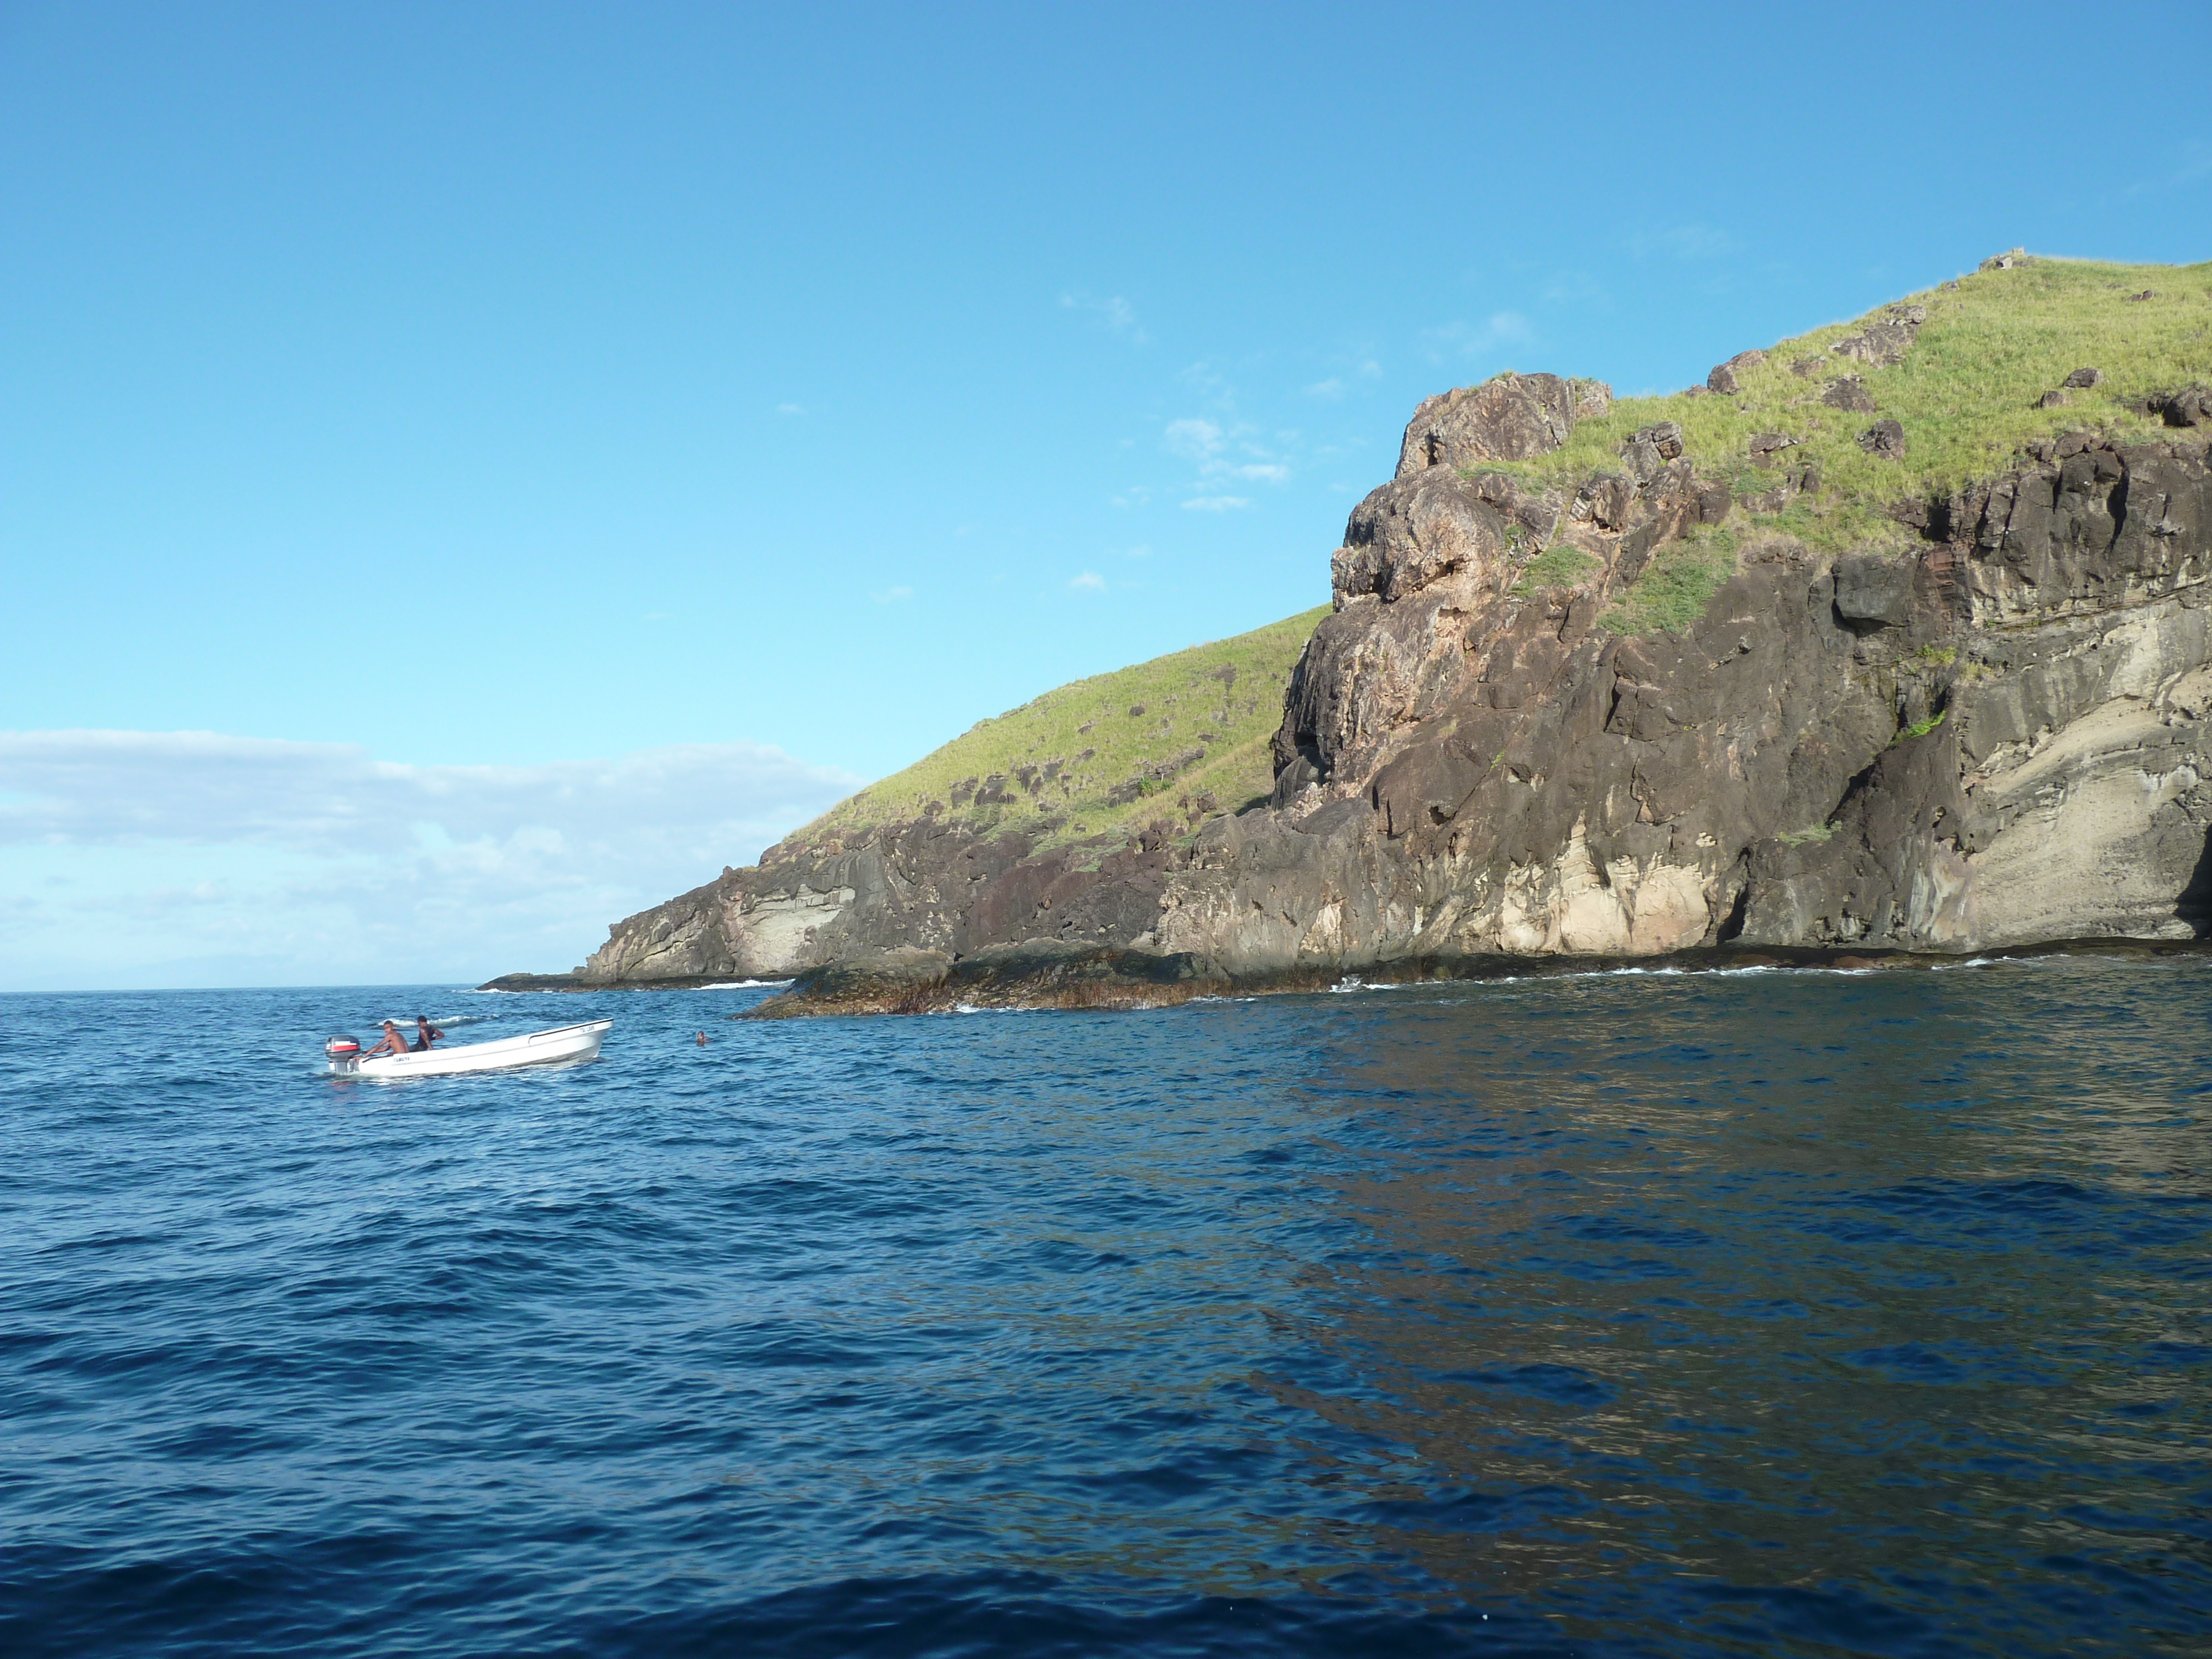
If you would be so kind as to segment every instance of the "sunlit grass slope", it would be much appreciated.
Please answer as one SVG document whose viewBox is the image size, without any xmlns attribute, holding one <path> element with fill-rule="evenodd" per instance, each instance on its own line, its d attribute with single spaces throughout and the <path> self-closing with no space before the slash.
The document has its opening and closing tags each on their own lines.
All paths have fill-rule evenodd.
<svg viewBox="0 0 2212 1659">
<path fill-rule="evenodd" d="M 2212 262 L 2188 266 L 2127 265 L 2039 258 L 2028 264 L 1961 276 L 1955 289 L 1936 287 L 1891 303 L 1925 306 L 1929 317 L 1901 365 L 1876 368 L 1832 352 L 1835 343 L 1881 320 L 1887 306 L 1854 321 L 1831 325 L 1777 343 L 1745 340 L 1766 350 L 1765 363 L 1739 371 L 1741 394 L 1620 398 L 1605 418 L 1580 422 L 1565 446 L 1512 471 L 1566 483 L 1618 466 L 1620 445 L 1638 427 L 1671 419 L 1683 427 L 1686 451 L 1707 476 L 1737 477 L 1747 491 L 1766 488 L 1773 476 L 1751 469 L 1747 445 L 1754 433 L 1783 432 L 1802 441 L 1781 459 L 1819 465 L 1825 498 L 1871 507 L 1953 489 L 2002 469 L 2027 441 L 2075 429 L 2100 429 L 2131 442 L 2172 436 L 2157 417 L 2128 405 L 2212 376 Z M 1881 460 L 1861 449 L 1856 436 L 1885 416 L 1903 424 L 1908 449 L 1902 460 Z M 1820 400 L 1828 381 L 1856 374 L 1877 406 L 1871 415 L 1829 407 Z M 2103 370 L 2101 386 L 2069 391 L 2070 405 L 2045 409 L 2039 400 L 2082 367 Z M 1811 374 L 1793 373 L 1793 362 L 1820 359 Z"/>
<path fill-rule="evenodd" d="M 1913 538 L 1887 511 L 1899 501 L 1925 501 L 2004 470 L 2029 442 L 2083 428 L 2124 443 L 2175 437 L 2145 400 L 2212 378 L 2212 264 L 2160 267 L 2040 258 L 1903 297 L 1865 316 L 1767 345 L 1765 363 L 1739 369 L 1740 392 L 1621 398 L 1604 418 L 1581 422 L 1563 448 L 1527 463 L 1500 467 L 1533 483 L 1570 489 L 1592 473 L 1620 470 L 1621 445 L 1639 427 L 1669 420 L 1683 428 L 1685 450 L 1702 476 L 1728 479 L 1747 507 L 1778 483 L 1778 472 L 1754 466 L 1748 448 L 1753 434 L 1780 433 L 1800 441 L 1777 458 L 1784 465 L 1816 465 L 1820 488 L 1774 512 L 1745 511 L 1662 551 L 1600 620 L 1622 634 L 1681 628 L 1697 617 L 1734 567 L 1740 544 L 1765 534 L 1785 534 L 1819 550 L 1904 548 Z M 1882 367 L 1852 360 L 1830 348 L 1883 320 L 1893 305 L 1924 306 L 1928 316 L 1901 364 Z M 1902 459 L 1881 459 L 1860 447 L 1859 435 L 1883 418 L 1901 423 L 1906 447 Z M 1531 562 L 1530 582 L 1573 582 L 1583 571 L 1563 548 Z M 1871 412 L 1832 407 L 1823 398 L 1832 381 L 1856 374 L 1875 406 Z M 2064 388 L 2066 378 L 2082 368 L 2103 371 L 2095 387 Z M 2063 389 L 2068 404 L 2045 408 L 2044 394 Z"/>
<path fill-rule="evenodd" d="M 1180 828 L 1212 812 L 1237 810 L 1273 787 L 1271 739 L 1280 721 L 1285 689 L 1300 650 L 1327 609 L 1323 607 L 1237 637 L 1194 647 L 1119 671 L 1071 683 L 975 727 L 908 768 L 858 793 L 791 837 L 789 845 L 817 844 L 892 820 L 936 816 L 980 828 L 1022 830 L 1047 844 L 1127 832 L 1163 818 Z"/>
</svg>

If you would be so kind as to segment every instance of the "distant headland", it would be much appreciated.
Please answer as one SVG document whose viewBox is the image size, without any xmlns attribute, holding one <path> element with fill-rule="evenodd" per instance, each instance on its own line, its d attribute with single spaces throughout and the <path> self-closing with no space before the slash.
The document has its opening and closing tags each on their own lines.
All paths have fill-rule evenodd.
<svg viewBox="0 0 2212 1659">
<path fill-rule="evenodd" d="M 1620 399 L 1599 381 L 1513 373 L 1425 400 L 1405 429 L 1395 475 L 1358 505 L 1330 563 L 1330 607 L 1044 694 L 857 794 L 744 867 L 624 921 L 573 975 L 508 975 L 488 989 L 601 988 L 797 977 L 762 1013 L 923 1010 L 963 1001 L 1115 1007 L 1366 977 L 1462 976 L 1533 959 L 1880 962 L 2101 940 L 2180 948 L 2212 933 L 2212 264 L 2153 268 L 2035 258 L 2017 251 L 1859 319 L 1734 356 L 1685 392 Z"/>
</svg>

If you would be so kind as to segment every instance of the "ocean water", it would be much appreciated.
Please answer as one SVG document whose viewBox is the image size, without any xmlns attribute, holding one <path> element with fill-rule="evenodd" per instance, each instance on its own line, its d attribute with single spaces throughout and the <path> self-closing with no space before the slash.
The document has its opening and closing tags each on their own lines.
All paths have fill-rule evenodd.
<svg viewBox="0 0 2212 1659">
<path fill-rule="evenodd" d="M 428 988 L 0 997 L 0 1651 L 24 1655 L 2149 1655 L 2212 1651 L 2212 960 L 2058 959 L 1900 974 L 1601 975 L 1203 1003 L 1164 1012 L 729 1024 L 763 990 L 510 997 Z M 349 1084 L 317 1074 L 321 1036 L 422 1007 L 468 1041 L 611 1015 L 600 1060 L 503 1076 Z"/>
</svg>

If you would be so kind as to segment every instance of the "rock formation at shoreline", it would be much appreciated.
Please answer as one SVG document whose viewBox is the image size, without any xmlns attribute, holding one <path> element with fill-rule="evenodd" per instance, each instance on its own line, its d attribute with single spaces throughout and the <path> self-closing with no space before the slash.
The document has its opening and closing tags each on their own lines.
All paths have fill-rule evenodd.
<svg viewBox="0 0 2212 1659">
<path fill-rule="evenodd" d="M 1898 474 L 1972 435 L 1916 412 L 1914 377 L 1944 373 L 1947 319 L 1989 315 L 2015 284 L 2079 280 L 2051 261 L 2016 261 L 1833 332 L 1819 356 L 1740 352 L 1691 395 L 1617 405 L 1597 383 L 1519 374 L 1425 401 L 1407 428 L 1396 475 L 1357 506 L 1330 566 L 1334 599 L 1289 677 L 1265 805 L 1156 818 L 1091 840 L 933 814 L 797 835 L 748 867 L 620 923 L 575 978 L 591 986 L 812 975 L 793 1007 L 930 1006 L 956 979 L 980 999 L 994 985 L 1083 1006 L 1169 1000 L 1191 990 L 1522 956 L 1632 957 L 1698 948 L 1959 951 L 2075 938 L 2196 939 L 2212 930 L 2211 406 L 2195 362 L 2052 368 L 2075 404 L 2015 395 L 2002 420 L 2025 422 L 2002 465 L 1951 482 Z M 2203 267 L 2159 272 L 2163 302 L 2212 311 Z M 2139 270 L 2076 299 L 2141 319 Z"/>
</svg>

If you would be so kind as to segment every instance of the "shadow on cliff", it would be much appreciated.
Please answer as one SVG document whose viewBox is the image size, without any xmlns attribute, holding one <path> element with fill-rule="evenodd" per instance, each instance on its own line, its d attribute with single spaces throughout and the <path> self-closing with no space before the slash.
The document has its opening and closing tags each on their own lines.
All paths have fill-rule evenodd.
<svg viewBox="0 0 2212 1659">
<path fill-rule="evenodd" d="M 2191 872 L 2191 878 L 2176 902 L 2176 915 L 2192 928 L 2195 936 L 2200 939 L 2212 934 L 2212 830 L 2208 830 L 2204 847 Z"/>
</svg>

